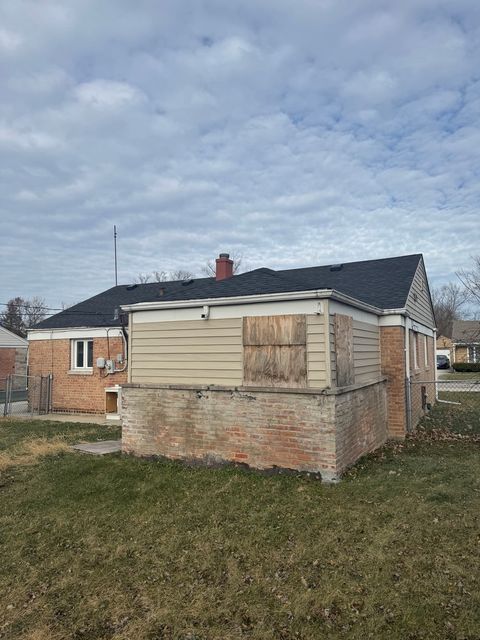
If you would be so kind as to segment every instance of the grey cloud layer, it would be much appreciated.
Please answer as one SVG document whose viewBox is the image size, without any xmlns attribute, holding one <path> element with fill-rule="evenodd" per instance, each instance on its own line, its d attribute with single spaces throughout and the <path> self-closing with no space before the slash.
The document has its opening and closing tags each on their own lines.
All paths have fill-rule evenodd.
<svg viewBox="0 0 480 640">
<path fill-rule="evenodd" d="M 401 3 L 302 0 L 296 3 L 269 0 L 234 2 L 141 1 L 23 2 L 5 0 L 0 7 L 0 72 L 3 79 L 0 107 L 0 213 L 2 296 L 40 294 L 51 303 L 80 299 L 112 284 L 111 233 L 113 222 L 119 227 L 120 279 L 128 282 L 140 271 L 186 267 L 199 271 L 204 261 L 223 249 L 243 253 L 249 266 L 285 267 L 423 251 L 431 274 L 437 280 L 448 278 L 478 250 L 480 84 L 478 77 L 480 8 L 477 1 L 408 0 Z"/>
</svg>

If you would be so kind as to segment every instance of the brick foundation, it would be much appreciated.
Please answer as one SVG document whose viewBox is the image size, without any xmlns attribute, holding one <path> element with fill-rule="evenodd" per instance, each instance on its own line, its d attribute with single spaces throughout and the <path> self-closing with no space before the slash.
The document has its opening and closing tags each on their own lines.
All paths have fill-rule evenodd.
<svg viewBox="0 0 480 640">
<path fill-rule="evenodd" d="M 106 358 L 109 350 L 112 357 L 123 352 L 123 340 L 118 337 L 112 338 L 107 342 L 107 338 L 93 338 L 93 370 L 91 374 L 79 373 L 70 373 L 71 367 L 71 341 L 67 339 L 29 341 L 29 375 L 42 375 L 53 374 L 52 395 L 52 410 L 58 412 L 105 413 L 105 387 L 124 383 L 127 379 L 127 371 L 105 376 L 104 371 L 95 366 L 96 358 L 101 357 Z"/>
<path fill-rule="evenodd" d="M 159 455 L 174 459 L 197 460 L 208 462 L 241 462 L 258 469 L 270 469 L 274 467 L 321 473 L 323 478 L 331 481 L 361 456 L 384 443 L 387 436 L 385 382 L 381 381 L 368 385 L 326 391 L 246 388 L 235 389 L 216 387 L 126 384 L 122 388 L 122 447 L 124 452 L 142 456 Z"/>
</svg>

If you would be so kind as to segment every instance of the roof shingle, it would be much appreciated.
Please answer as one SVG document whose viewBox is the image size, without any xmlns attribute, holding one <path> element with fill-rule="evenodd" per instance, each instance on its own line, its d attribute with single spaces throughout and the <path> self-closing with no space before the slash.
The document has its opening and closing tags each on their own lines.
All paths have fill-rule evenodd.
<svg viewBox="0 0 480 640">
<path fill-rule="evenodd" d="M 404 308 L 417 267 L 422 258 L 421 254 L 346 263 L 339 269 L 332 269 L 332 265 L 281 270 L 262 268 L 240 274 L 226 280 L 218 281 L 213 278 L 202 278 L 184 282 L 180 281 L 116 286 L 86 300 L 41 322 L 35 327 L 39 329 L 58 328 L 119 326 L 120 320 L 115 318 L 115 310 L 121 306 L 144 302 L 177 301 L 303 291 L 321 289 L 333 289 L 370 305 L 385 309 Z"/>
</svg>

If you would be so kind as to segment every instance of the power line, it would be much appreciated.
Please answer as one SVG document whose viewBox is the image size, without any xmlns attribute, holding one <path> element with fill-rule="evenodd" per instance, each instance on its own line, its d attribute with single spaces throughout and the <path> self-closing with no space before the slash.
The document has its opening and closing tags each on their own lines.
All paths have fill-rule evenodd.
<svg viewBox="0 0 480 640">
<path fill-rule="evenodd" d="M 40 307 L 35 310 L 39 313 L 43 313 L 46 315 L 56 315 L 56 313 L 45 313 L 48 311 L 57 312 L 61 312 L 65 314 L 72 314 L 93 315 L 100 316 L 104 315 L 108 315 L 109 312 L 94 312 L 88 311 L 57 308 L 44 307 Z M 23 304 L 7 303 L 0 302 L 0 306 L 13 306 L 20 309 L 28 309 L 28 305 Z"/>
</svg>

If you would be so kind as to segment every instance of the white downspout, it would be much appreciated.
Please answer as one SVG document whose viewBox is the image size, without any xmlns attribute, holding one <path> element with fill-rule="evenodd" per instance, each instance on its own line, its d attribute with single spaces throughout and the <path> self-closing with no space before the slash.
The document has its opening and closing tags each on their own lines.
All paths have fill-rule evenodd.
<svg viewBox="0 0 480 640">
<path fill-rule="evenodd" d="M 405 342 L 405 364 L 406 372 L 405 378 L 406 390 L 406 409 L 407 413 L 406 418 L 406 422 L 407 432 L 411 432 L 411 396 L 410 373 L 410 333 L 411 321 L 409 317 L 405 317 L 405 334 L 404 338 Z"/>
</svg>

